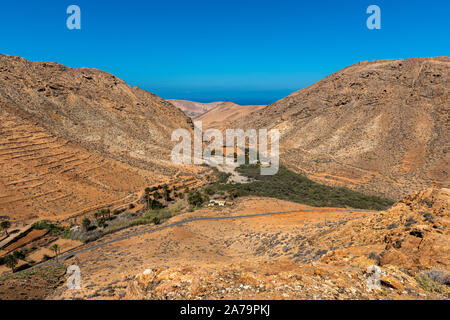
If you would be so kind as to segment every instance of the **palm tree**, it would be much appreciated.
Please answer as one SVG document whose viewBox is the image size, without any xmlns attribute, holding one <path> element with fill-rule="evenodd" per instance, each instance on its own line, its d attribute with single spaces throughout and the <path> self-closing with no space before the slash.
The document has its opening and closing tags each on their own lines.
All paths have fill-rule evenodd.
<svg viewBox="0 0 450 320">
<path fill-rule="evenodd" d="M 87 217 L 82 220 L 82 225 L 84 230 L 85 230 L 86 232 L 91 224 L 91 220 L 90 222 L 89 217 L 88 219 Z"/>
<path fill-rule="evenodd" d="M 169 189 L 164 189 L 164 197 L 165 201 L 169 201 L 170 199 L 170 194 L 171 194 Z"/>
<path fill-rule="evenodd" d="M 102 208 L 101 213 L 104 219 L 110 219 L 110 215 L 111 213 L 110 209 L 103 209 Z"/>
<path fill-rule="evenodd" d="M 99 218 L 97 221 L 97 226 L 101 228 L 103 228 L 105 226 L 105 222 L 106 223 L 104 218 Z"/>
<path fill-rule="evenodd" d="M 0 223 L 0 227 L 4 232 L 5 230 L 6 236 L 9 236 L 8 230 L 11 226 L 11 225 L 10 221 L 3 221 Z"/>
<path fill-rule="evenodd" d="M 144 196 L 144 199 L 147 203 L 147 208 L 150 208 L 150 195 L 146 193 Z"/>
<path fill-rule="evenodd" d="M 56 243 L 52 245 L 50 249 L 53 251 L 54 251 L 56 260 L 57 263 L 58 261 L 58 256 L 60 249 L 58 245 L 58 243 L 57 245 Z"/>
</svg>

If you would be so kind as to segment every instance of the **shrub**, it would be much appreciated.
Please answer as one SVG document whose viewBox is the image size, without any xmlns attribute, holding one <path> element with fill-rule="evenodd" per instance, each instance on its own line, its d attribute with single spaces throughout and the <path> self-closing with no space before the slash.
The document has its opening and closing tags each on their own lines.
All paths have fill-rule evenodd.
<svg viewBox="0 0 450 320">
<path fill-rule="evenodd" d="M 158 210 L 164 208 L 163 204 L 158 201 L 158 200 L 153 199 L 151 200 L 150 201 L 150 209 L 153 210 Z"/>
<path fill-rule="evenodd" d="M 209 187 L 208 187 L 204 189 L 205 193 L 211 196 L 211 195 L 215 194 L 215 192 L 213 188 Z"/>
<path fill-rule="evenodd" d="M 218 183 L 210 186 L 215 193 L 226 192 L 233 198 L 244 196 L 256 196 L 269 197 L 320 207 L 330 206 L 331 207 L 349 207 L 363 209 L 371 209 L 380 210 L 385 209 L 394 203 L 392 200 L 380 198 L 376 196 L 366 195 L 346 188 L 330 187 L 315 182 L 280 165 L 278 173 L 274 175 L 270 175 L 266 176 L 260 175 L 260 165 L 241 165 L 236 169 L 240 174 L 253 180 L 252 182 L 244 184 L 237 183 L 233 184 Z"/>
<path fill-rule="evenodd" d="M 444 285 L 450 285 L 450 273 L 442 270 L 434 269 L 432 270 L 431 270 L 423 272 L 423 275 L 427 277 L 431 280 L 437 283 Z"/>
<path fill-rule="evenodd" d="M 158 217 L 154 217 L 152 220 L 152 221 L 155 225 L 159 225 L 161 222 L 160 218 Z"/>
<path fill-rule="evenodd" d="M 156 190 L 153 194 L 153 198 L 155 199 L 159 199 L 162 198 L 161 194 L 157 191 Z"/>
<path fill-rule="evenodd" d="M 46 261 L 51 259 L 51 257 L 49 255 L 45 254 L 44 253 L 43 260 L 44 261 Z"/>
<path fill-rule="evenodd" d="M 13 254 L 14 257 L 19 260 L 19 259 L 21 260 L 25 259 L 25 254 L 21 251 L 15 251 Z"/>
<path fill-rule="evenodd" d="M 197 192 L 189 194 L 188 199 L 188 203 L 192 206 L 196 207 L 200 207 L 206 200 L 206 199 L 201 193 L 197 191 Z"/>
<path fill-rule="evenodd" d="M 8 237 L 9 233 L 8 235 L 8 230 L 11 226 L 11 225 L 10 221 L 6 220 L 7 221 L 2 221 L 0 224 L 0 229 L 5 231 L 5 232 Z"/>
<path fill-rule="evenodd" d="M 231 173 L 219 172 L 218 175 L 218 182 L 221 183 L 226 183 L 231 175 Z"/>
<path fill-rule="evenodd" d="M 5 259 L 5 264 L 8 268 L 12 268 L 13 273 L 15 268 L 18 263 L 18 258 L 17 258 L 13 255 L 7 255 Z"/>
<path fill-rule="evenodd" d="M 48 230 L 52 235 L 59 236 L 63 235 L 69 231 L 66 228 L 58 226 L 55 224 L 50 223 L 47 221 L 43 220 L 37 222 L 32 225 L 33 229 L 42 230 Z"/>
</svg>

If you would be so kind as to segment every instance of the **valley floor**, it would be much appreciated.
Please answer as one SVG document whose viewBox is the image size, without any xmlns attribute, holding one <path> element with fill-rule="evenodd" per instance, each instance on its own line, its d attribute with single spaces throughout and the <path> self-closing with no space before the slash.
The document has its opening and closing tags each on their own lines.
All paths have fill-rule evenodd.
<svg viewBox="0 0 450 320">
<path fill-rule="evenodd" d="M 129 228 L 107 236 L 82 247 L 83 251 L 68 257 L 62 262 L 65 266 L 78 265 L 81 271 L 82 288 L 78 290 L 68 289 L 66 283 L 68 275 L 52 263 L 44 267 L 49 280 L 45 282 L 35 281 L 36 274 L 25 273 L 14 277 L 0 279 L 0 299 L 17 297 L 22 288 L 31 288 L 18 298 L 75 299 L 449 299 L 448 278 L 437 284 L 436 275 L 448 276 L 448 235 L 445 228 L 448 223 L 448 189 L 443 191 L 433 191 L 405 200 L 386 211 L 377 212 L 351 209 L 317 208 L 275 199 L 254 197 L 240 198 L 233 206 L 205 208 L 173 217 L 160 226 L 146 225 Z M 227 220 L 199 220 L 155 231 L 156 228 L 197 217 L 234 217 L 238 218 Z M 419 221 L 416 211 L 423 215 L 421 200 L 431 209 L 434 229 L 426 226 L 426 221 Z M 367 270 L 374 265 L 380 269 L 378 286 L 370 292 L 368 284 L 375 279 Z M 256 213 L 294 211 L 289 213 L 250 217 Z M 423 270 L 435 269 L 434 277 L 424 277 Z"/>
</svg>

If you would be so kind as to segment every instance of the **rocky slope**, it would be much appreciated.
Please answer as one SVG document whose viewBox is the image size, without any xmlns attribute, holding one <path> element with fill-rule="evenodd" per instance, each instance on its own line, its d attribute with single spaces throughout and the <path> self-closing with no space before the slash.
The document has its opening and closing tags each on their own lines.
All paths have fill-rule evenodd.
<svg viewBox="0 0 450 320">
<path fill-rule="evenodd" d="M 319 233 L 308 239 L 306 250 L 319 250 L 325 254 L 316 262 L 306 261 L 301 265 L 286 261 L 257 263 L 235 263 L 222 265 L 206 266 L 185 265 L 168 268 L 155 268 L 146 270 L 129 283 L 125 297 L 131 299 L 296 299 L 325 299 L 424 298 L 450 298 L 450 250 L 449 237 L 450 189 L 435 190 L 431 189 L 409 196 L 387 211 L 350 221 L 328 231 Z M 372 289 L 368 285 L 371 265 L 380 267 L 379 287 Z"/>
<path fill-rule="evenodd" d="M 191 121 L 171 104 L 147 91 L 128 86 L 125 82 L 111 74 L 93 69 L 72 69 L 55 63 L 31 62 L 22 58 L 2 55 L 0 59 L 0 101 L 2 109 L 35 120 L 53 134 L 71 141 L 77 142 L 89 149 L 93 149 L 114 158 L 147 168 L 156 160 L 158 162 L 170 159 L 170 138 L 173 130 L 179 128 L 191 128 Z"/>
<path fill-rule="evenodd" d="M 172 218 L 169 223 L 180 221 L 196 216 L 212 216 L 231 217 L 271 211 L 299 211 L 280 215 L 253 217 L 221 221 L 203 220 L 149 233 L 142 232 L 152 227 L 139 227 L 103 238 L 105 245 L 86 252 L 80 253 L 64 262 L 68 265 L 75 264 L 80 266 L 83 277 L 82 290 L 67 290 L 63 282 L 48 298 L 57 299 L 313 299 L 450 299 L 449 209 L 450 189 L 431 189 L 408 196 L 388 210 L 378 212 L 331 209 L 323 211 L 303 205 L 266 198 L 248 198 L 239 200 L 234 206 L 222 208 L 205 208 Z M 379 283 L 375 288 L 368 286 L 372 276 L 369 268 L 379 268 Z M 111 244 L 107 242 L 113 238 L 124 239 Z"/>
<path fill-rule="evenodd" d="M 209 129 L 216 129 L 220 130 L 233 129 L 238 129 L 231 126 L 233 122 L 248 115 L 253 112 L 262 109 L 266 106 L 254 105 L 243 106 L 230 102 L 225 102 L 227 103 L 221 104 L 214 108 L 195 118 L 195 121 L 201 121 L 204 130 Z"/>
<path fill-rule="evenodd" d="M 227 102 L 218 102 L 204 103 L 184 100 L 168 99 L 166 100 L 168 101 L 185 113 L 185 115 L 190 116 L 188 117 L 194 118 L 199 116 L 206 112 L 226 103 Z"/>
<path fill-rule="evenodd" d="M 55 63 L 33 62 L 17 57 L 0 55 L 0 195 L 0 216 L 24 220 L 75 214 L 103 206 L 116 206 L 125 205 L 137 199 L 137 193 L 150 185 L 171 179 L 178 171 L 193 172 L 197 169 L 175 167 L 170 160 L 171 134 L 174 129 L 181 128 L 191 129 L 192 123 L 181 111 L 159 97 L 135 87 L 131 87 L 113 75 L 95 69 L 72 69 Z"/>
<path fill-rule="evenodd" d="M 281 160 L 292 168 L 306 174 L 314 180 L 332 185 L 344 185 L 363 192 L 399 199 L 407 194 L 430 186 L 448 187 L 449 156 L 450 70 L 450 57 L 437 57 L 418 59 L 401 59 L 358 63 L 335 73 L 316 83 L 235 122 L 233 127 L 279 129 L 281 133 Z"/>
</svg>

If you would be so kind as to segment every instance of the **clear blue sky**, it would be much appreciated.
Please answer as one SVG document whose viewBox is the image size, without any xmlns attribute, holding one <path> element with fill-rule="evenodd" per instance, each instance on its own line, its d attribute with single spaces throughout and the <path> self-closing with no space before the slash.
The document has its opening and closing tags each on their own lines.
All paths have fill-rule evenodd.
<svg viewBox="0 0 450 320">
<path fill-rule="evenodd" d="M 281 0 L 127 0 L 38 0 L 30 1 L 12 0 L 0 2 L 0 53 L 21 56 L 31 60 L 54 61 L 73 67 L 89 67 L 101 69 L 117 75 L 131 85 L 136 85 L 163 97 L 204 101 L 229 100 L 244 104 L 268 104 L 317 81 L 329 74 L 358 61 L 383 59 L 450 55 L 450 1 L 446 0 L 338 0 L 331 1 Z M 66 8 L 73 3 L 80 6 L 82 14 L 82 30 L 71 31 L 66 28 Z M 375 3 L 381 8 L 382 30 L 369 30 L 366 26 L 366 7 Z"/>
</svg>

